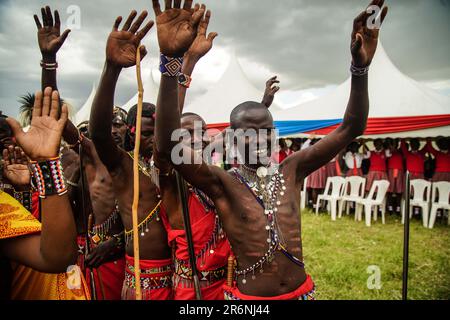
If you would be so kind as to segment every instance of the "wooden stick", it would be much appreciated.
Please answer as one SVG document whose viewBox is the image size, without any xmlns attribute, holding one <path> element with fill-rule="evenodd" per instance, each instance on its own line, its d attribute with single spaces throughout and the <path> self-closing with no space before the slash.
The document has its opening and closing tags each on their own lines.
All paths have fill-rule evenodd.
<svg viewBox="0 0 450 320">
<path fill-rule="evenodd" d="M 139 190 L 139 165 L 138 167 L 140 145 L 141 133 L 142 108 L 143 102 L 143 92 L 144 92 L 141 75 L 141 67 L 140 60 L 141 62 L 140 50 L 141 46 L 138 46 L 136 54 L 136 68 L 138 88 L 138 102 L 136 120 L 136 130 L 133 165 L 133 169 L 134 179 L 133 178 L 134 189 L 132 211 L 133 237 L 133 246 L 134 260 L 135 276 L 136 296 L 136 300 L 142 300 L 142 294 L 140 280 L 140 268 L 139 245 L 138 220 Z"/>
<path fill-rule="evenodd" d="M 234 269 L 235 259 L 233 255 L 230 255 L 228 259 L 228 263 L 227 278 L 227 284 L 230 288 L 233 284 L 234 272 Z"/>
</svg>

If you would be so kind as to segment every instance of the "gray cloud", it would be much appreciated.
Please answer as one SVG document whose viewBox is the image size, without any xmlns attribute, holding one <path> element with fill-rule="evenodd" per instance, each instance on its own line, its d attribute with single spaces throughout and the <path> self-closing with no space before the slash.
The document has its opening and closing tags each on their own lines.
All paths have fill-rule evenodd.
<svg viewBox="0 0 450 320">
<path fill-rule="evenodd" d="M 347 67 L 350 61 L 349 44 L 353 18 L 369 3 L 364 0 L 345 0 L 341 1 L 321 0 L 204 0 L 214 14 L 209 30 L 220 32 L 215 45 L 222 47 L 234 47 L 239 58 L 260 64 L 281 77 L 284 89 L 301 89 L 339 83 L 348 76 Z M 116 0 L 76 1 L 72 0 L 46 1 L 2 0 L 0 4 L 0 109 L 13 116 L 17 114 L 17 97 L 27 92 L 39 89 L 40 68 L 35 26 L 32 15 L 39 12 L 41 6 L 47 4 L 60 11 L 63 22 L 67 17 L 66 9 L 75 3 L 81 10 L 81 30 L 73 30 L 59 56 L 60 65 L 58 81 L 61 93 L 78 108 L 89 95 L 92 84 L 98 81 L 104 62 L 104 46 L 115 17 L 119 15 L 126 16 L 131 9 L 141 10 L 147 9 L 153 19 L 151 0 L 120 1 Z M 382 39 L 384 46 L 391 58 L 401 71 L 420 81 L 450 80 L 449 56 L 450 52 L 450 0 L 393 0 L 386 2 L 391 9 L 382 31 Z M 120 80 L 116 96 L 118 105 L 125 102 L 135 93 L 134 70 L 126 70 Z M 156 31 L 152 30 L 145 43 L 150 52 L 148 60 L 155 64 L 157 57 Z M 260 87 L 264 79 L 254 75 L 250 79 Z M 203 92 L 204 88 L 196 88 L 193 92 Z"/>
</svg>

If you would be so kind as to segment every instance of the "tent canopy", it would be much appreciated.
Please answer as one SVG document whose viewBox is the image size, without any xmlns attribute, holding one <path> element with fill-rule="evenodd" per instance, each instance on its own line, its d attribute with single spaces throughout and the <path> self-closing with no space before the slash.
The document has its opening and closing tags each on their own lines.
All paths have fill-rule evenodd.
<svg viewBox="0 0 450 320">
<path fill-rule="evenodd" d="M 91 92 L 87 100 L 81 108 L 76 114 L 74 118 L 75 122 L 77 126 L 81 123 L 90 119 L 91 108 L 96 92 L 95 84 L 93 84 Z"/>
<path fill-rule="evenodd" d="M 197 113 L 205 120 L 207 124 L 216 125 L 215 128 L 219 124 L 227 124 L 232 110 L 238 105 L 247 101 L 262 101 L 264 90 L 259 90 L 254 87 L 245 75 L 234 52 L 231 56 L 229 64 L 226 70 L 218 82 L 208 91 L 203 95 L 187 103 L 184 111 Z M 270 108 L 272 111 L 280 110 L 274 103 Z M 261 88 L 264 89 L 264 84 Z"/>
<path fill-rule="evenodd" d="M 380 42 L 369 72 L 369 92 L 370 106 L 368 126 L 365 136 L 381 137 L 385 136 L 398 137 L 416 136 L 421 137 L 443 135 L 450 135 L 450 97 L 442 95 L 404 75 L 395 67 L 387 55 Z M 284 135 L 302 135 L 313 133 L 321 135 L 328 133 L 337 126 L 330 127 L 328 122 L 342 119 L 348 102 L 351 86 L 351 79 L 349 78 L 330 93 L 317 99 L 286 110 L 274 112 L 274 120 L 280 121 L 278 126 Z M 315 128 L 305 131 L 300 125 L 297 130 L 294 123 L 290 123 L 290 130 L 284 130 L 291 120 L 314 121 L 317 127 L 319 121 L 323 121 L 322 128 Z"/>
</svg>

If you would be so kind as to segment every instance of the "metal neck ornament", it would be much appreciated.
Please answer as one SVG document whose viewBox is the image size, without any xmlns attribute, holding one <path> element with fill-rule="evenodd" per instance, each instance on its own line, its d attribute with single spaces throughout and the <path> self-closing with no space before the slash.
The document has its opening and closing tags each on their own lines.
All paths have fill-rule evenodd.
<svg viewBox="0 0 450 320">
<path fill-rule="evenodd" d="M 260 273 L 264 273 L 263 268 L 264 263 L 271 263 L 274 258 L 274 253 L 282 248 L 286 248 L 286 243 L 282 235 L 281 230 L 277 221 L 277 217 L 278 207 L 281 203 L 280 199 L 284 195 L 286 190 L 284 176 L 276 168 L 270 167 L 261 167 L 256 170 L 243 165 L 238 169 L 234 169 L 234 172 L 239 181 L 245 185 L 254 195 L 259 204 L 264 208 L 264 215 L 267 221 L 266 229 L 268 233 L 267 241 L 268 248 L 265 254 L 254 264 L 245 269 L 235 271 L 236 277 L 243 275 L 242 283 L 245 284 L 247 281 L 245 276 L 251 272 L 253 281 L 256 277 L 255 272 L 258 268 Z M 274 174 L 268 175 L 269 170 Z"/>
</svg>

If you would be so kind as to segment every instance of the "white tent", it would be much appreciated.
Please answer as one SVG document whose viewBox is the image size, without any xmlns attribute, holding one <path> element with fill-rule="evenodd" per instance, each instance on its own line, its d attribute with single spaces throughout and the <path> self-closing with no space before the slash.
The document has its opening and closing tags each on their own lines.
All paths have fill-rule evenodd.
<svg viewBox="0 0 450 320">
<path fill-rule="evenodd" d="M 231 111 L 238 105 L 246 101 L 262 101 L 265 83 L 261 83 L 261 90 L 256 89 L 249 81 L 245 75 L 234 52 L 231 56 L 229 64 L 226 70 L 218 82 L 209 90 L 203 95 L 186 104 L 188 105 L 184 108 L 184 112 L 193 112 L 198 114 L 205 120 L 207 124 L 219 124 L 228 123 Z M 272 112 L 279 109 L 274 103 L 270 108 Z"/>
<path fill-rule="evenodd" d="M 152 69 L 151 69 L 147 71 L 147 75 L 145 76 L 143 81 L 144 93 L 143 101 L 151 103 L 156 104 L 159 88 L 159 87 L 156 83 L 153 77 Z M 136 105 L 138 100 L 138 93 L 136 93 L 129 101 L 122 106 L 122 108 L 128 112 L 132 106 Z"/>
<path fill-rule="evenodd" d="M 91 109 L 92 105 L 96 92 L 95 84 L 93 84 L 91 92 L 87 100 L 82 107 L 76 114 L 74 120 L 75 120 L 75 124 L 78 125 L 84 121 L 88 121 L 90 117 Z"/>
<path fill-rule="evenodd" d="M 401 72 L 393 65 L 380 42 L 369 72 L 369 87 L 370 107 L 369 118 L 405 117 L 414 116 L 444 115 L 450 113 L 450 97 L 442 95 L 408 77 Z M 350 78 L 330 93 L 317 99 L 285 110 L 274 112 L 274 120 L 313 120 L 342 119 L 348 102 L 351 82 Z M 381 135 L 375 137 L 424 137 L 442 135 L 450 135 L 450 126 L 445 126 L 413 131 L 397 133 L 389 133 Z"/>
</svg>

